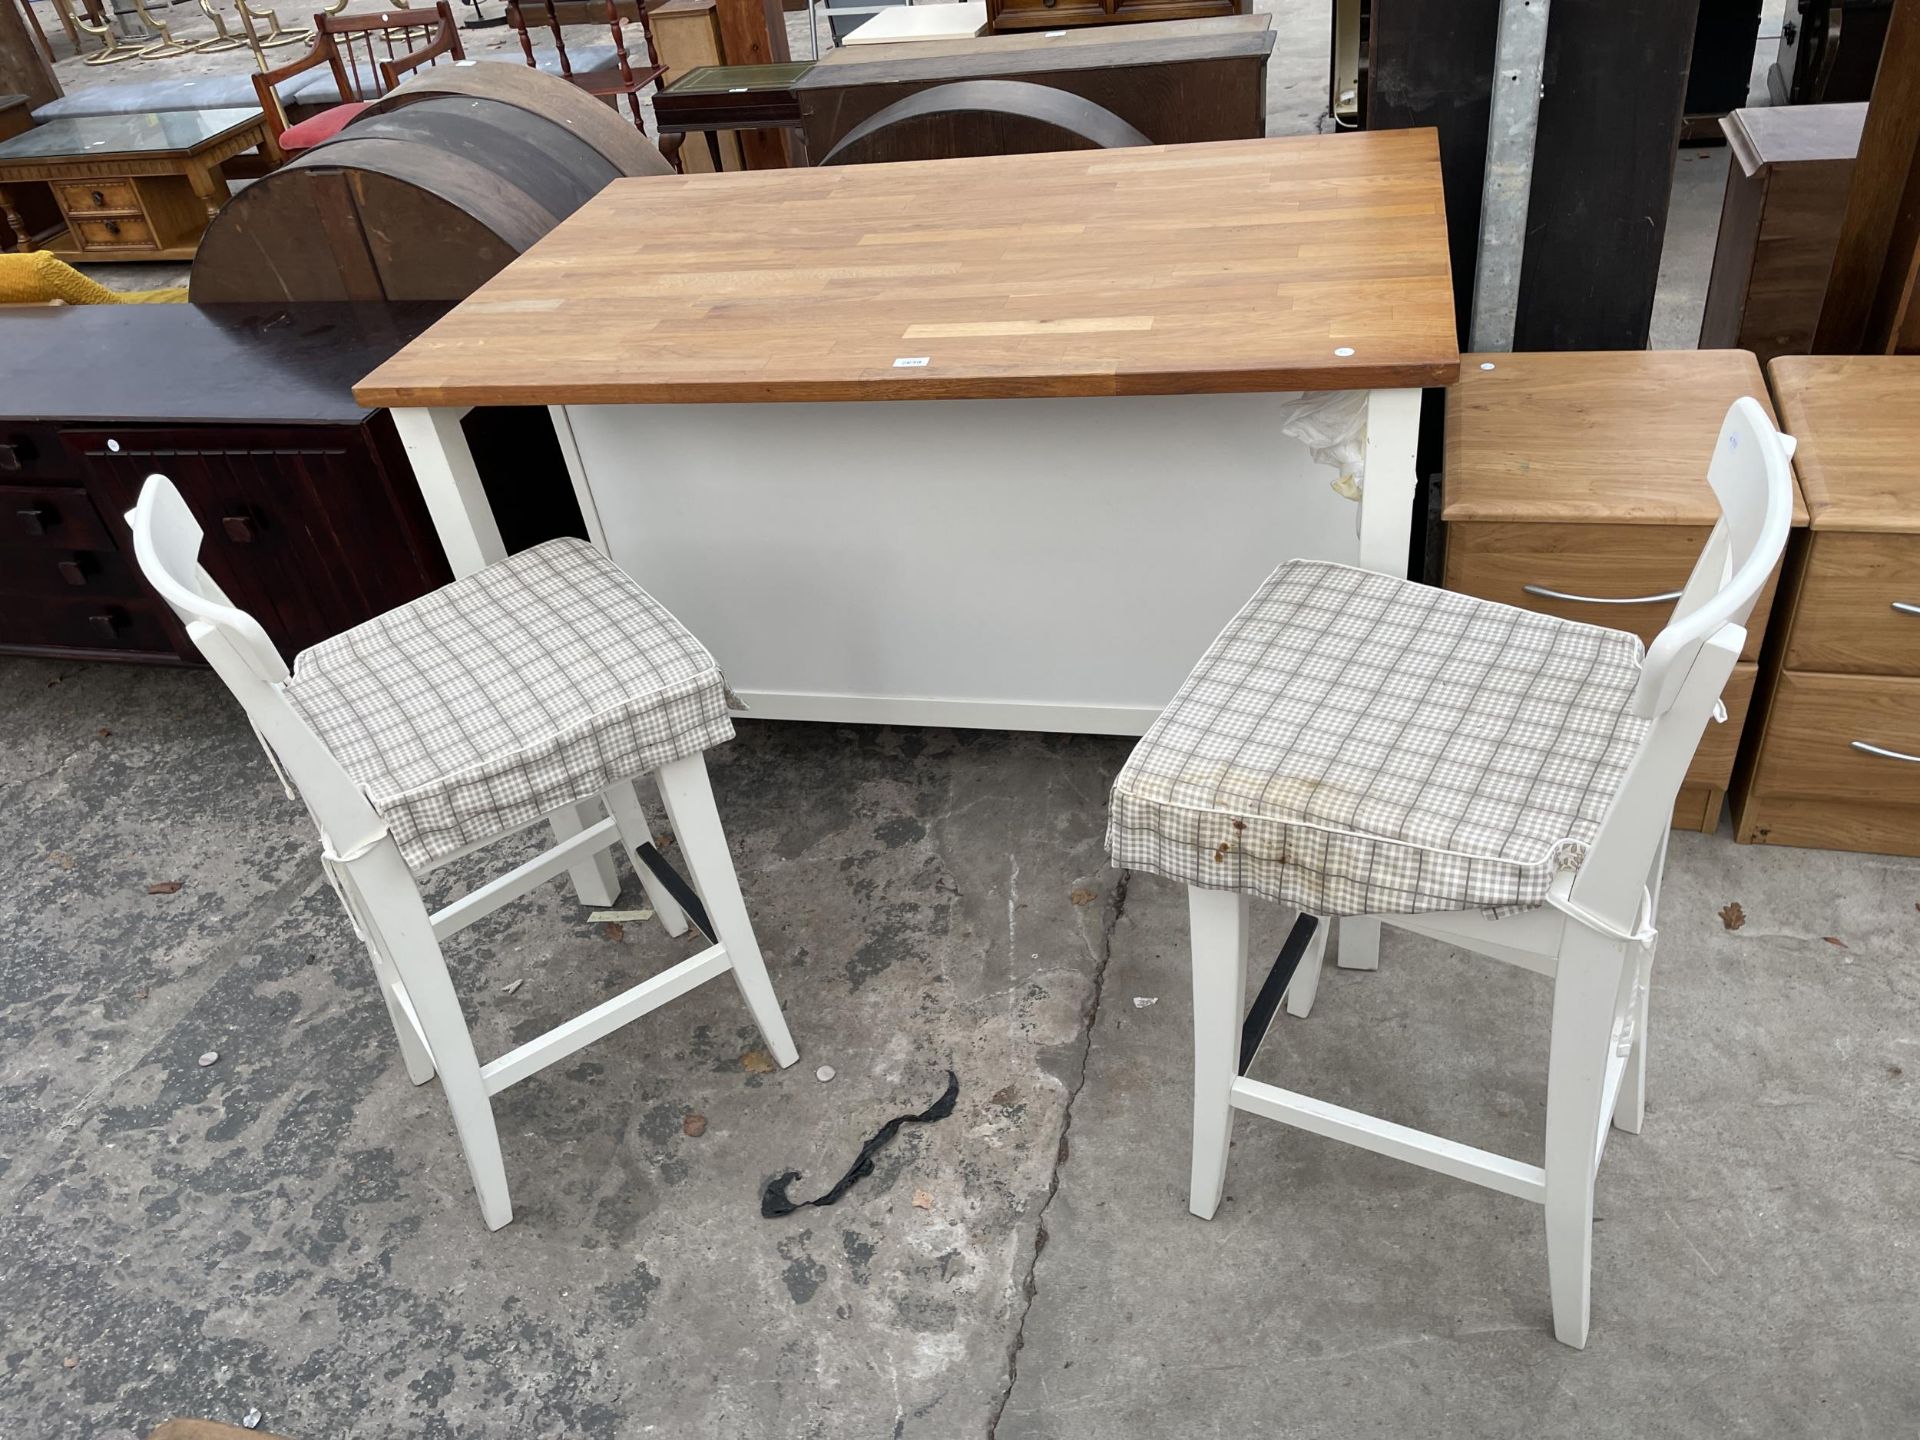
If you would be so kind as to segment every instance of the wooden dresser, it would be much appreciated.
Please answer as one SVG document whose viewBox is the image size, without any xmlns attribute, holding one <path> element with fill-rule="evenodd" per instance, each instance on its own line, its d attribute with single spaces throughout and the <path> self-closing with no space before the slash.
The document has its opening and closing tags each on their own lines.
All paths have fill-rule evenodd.
<svg viewBox="0 0 1920 1440">
<path fill-rule="evenodd" d="M 987 0 L 989 31 L 1054 30 L 1090 25 L 1190 19 L 1252 13 L 1250 0 Z"/>
<path fill-rule="evenodd" d="M 180 625 L 137 572 L 124 519 L 148 473 L 163 472 L 176 483 L 206 532 L 201 562 L 236 602 L 257 616 L 286 656 L 451 579 L 390 417 L 353 402 L 352 382 L 431 323 L 444 307 L 207 307 L 152 305 L 0 309 L 0 652 L 169 662 L 198 658 Z"/>
<path fill-rule="evenodd" d="M 1742 753 L 1734 795 L 1736 839 L 1747 842 L 1920 855 L 1920 356 L 1792 357 L 1773 360 L 1768 372 L 1784 428 L 1800 442 L 1794 463 L 1811 518 L 1806 543 L 1791 557 L 1750 733 Z"/>
<path fill-rule="evenodd" d="M 1446 395 L 1444 498 L 1446 588 L 1537 611 L 1629 631 L 1649 642 L 1662 628 L 1720 512 L 1705 477 L 1727 407 L 1743 394 L 1768 402 L 1764 377 L 1754 357 L 1743 351 L 1622 352 L 1464 355 L 1460 380 Z M 1730 719 L 1708 728 L 1676 803 L 1674 825 L 1709 832 L 1717 827 L 1754 684 L 1775 587 L 1768 586 L 1749 621 L 1749 642 L 1723 696 Z M 1795 524 L 1808 522 L 1796 495 Z"/>
</svg>

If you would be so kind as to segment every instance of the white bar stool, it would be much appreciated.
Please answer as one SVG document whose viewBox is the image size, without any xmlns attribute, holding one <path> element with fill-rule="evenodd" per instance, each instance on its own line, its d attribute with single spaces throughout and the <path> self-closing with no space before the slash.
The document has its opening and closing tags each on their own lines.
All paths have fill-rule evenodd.
<svg viewBox="0 0 1920 1440">
<path fill-rule="evenodd" d="M 1637 1134 L 1643 1118 L 1648 992 L 1659 888 L 1673 798 L 1744 643 L 1744 621 L 1783 552 L 1792 513 L 1791 445 L 1752 398 L 1730 409 L 1708 472 L 1722 512 L 1668 625 L 1643 655 L 1637 638 L 1346 567 L 1297 560 L 1281 567 L 1224 630 L 1131 756 L 1113 788 L 1107 848 L 1115 864 L 1178 879 L 1188 885 L 1194 990 L 1195 1084 L 1190 1209 L 1211 1219 L 1222 1196 L 1234 1111 L 1244 1110 L 1543 1204 L 1556 1336 L 1575 1348 L 1587 1342 L 1594 1184 L 1609 1124 Z M 1341 917 L 1341 964 L 1372 968 L 1382 920 L 1554 978 L 1544 1164 L 1514 1160 L 1251 1079 L 1246 1072 L 1285 991 L 1297 1016 L 1311 1009 L 1330 917 Z M 1299 908 L 1302 914 L 1244 1024 L 1249 896 Z"/>
<path fill-rule="evenodd" d="M 321 833 L 324 866 L 369 954 L 413 1083 L 440 1078 L 489 1230 L 513 1218 L 490 1097 L 709 979 L 731 972 L 777 1064 L 798 1059 L 748 917 L 704 767 L 703 751 L 732 737 L 728 692 L 714 659 L 663 607 L 583 540 L 556 540 L 523 552 L 301 652 L 291 674 L 257 620 L 231 604 L 197 563 L 202 531 L 172 483 L 150 475 L 130 516 L 139 566 L 242 705 L 282 779 L 304 800 Z M 660 921 L 675 936 L 692 922 L 712 944 L 706 949 L 484 1065 L 479 1062 L 441 948 L 450 935 L 611 846 L 625 846 Z M 426 911 L 417 881 L 435 868 L 542 820 L 553 821 L 560 843 L 437 912 Z M 654 849 L 632 780 L 652 773 L 695 887 L 682 880 Z M 608 815 L 583 826 L 574 813 L 597 799 Z"/>
</svg>

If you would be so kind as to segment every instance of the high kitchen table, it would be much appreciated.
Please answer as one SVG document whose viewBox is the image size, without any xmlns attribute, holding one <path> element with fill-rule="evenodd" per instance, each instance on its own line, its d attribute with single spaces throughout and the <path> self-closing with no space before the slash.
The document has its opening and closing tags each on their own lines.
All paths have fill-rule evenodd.
<svg viewBox="0 0 1920 1440">
<path fill-rule="evenodd" d="M 772 718 L 1117 733 L 1142 732 L 1222 626 L 1278 562 L 1306 555 L 1405 574 L 1410 550 L 1419 387 L 1450 383 L 1459 369 L 1435 133 L 1418 130 L 616 181 L 356 387 L 362 405 L 391 408 L 454 571 L 464 575 L 503 553 L 458 420 L 473 405 L 549 406 L 591 539 L 680 617 L 717 657 L 754 715 Z"/>
</svg>

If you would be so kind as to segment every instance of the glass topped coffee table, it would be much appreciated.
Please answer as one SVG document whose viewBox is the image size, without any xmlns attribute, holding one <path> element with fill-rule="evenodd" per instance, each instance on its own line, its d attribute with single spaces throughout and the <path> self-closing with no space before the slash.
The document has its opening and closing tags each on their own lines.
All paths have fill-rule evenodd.
<svg viewBox="0 0 1920 1440">
<path fill-rule="evenodd" d="M 220 164 L 265 142 L 266 134 L 259 109 L 239 108 L 65 118 L 33 129 L 0 144 L 0 206 L 18 234 L 28 233 L 19 219 L 16 192 L 34 184 L 49 187 L 68 225 L 65 233 L 38 248 L 23 240 L 16 249 L 45 248 L 66 261 L 191 260 L 206 223 L 230 195 Z"/>
</svg>

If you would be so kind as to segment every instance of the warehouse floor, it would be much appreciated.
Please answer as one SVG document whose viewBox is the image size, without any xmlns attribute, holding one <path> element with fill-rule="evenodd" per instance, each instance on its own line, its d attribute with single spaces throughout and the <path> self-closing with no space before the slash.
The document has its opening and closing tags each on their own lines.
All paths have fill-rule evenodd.
<svg viewBox="0 0 1920 1440">
<path fill-rule="evenodd" d="M 1533 1206 L 1243 1117 L 1222 1210 L 1210 1225 L 1185 1213 L 1189 1035 L 1183 897 L 1170 885 L 1103 865 L 1104 798 L 1126 741 L 745 722 L 712 766 L 745 886 L 803 1061 L 771 1074 L 733 988 L 708 985 L 501 1097 L 501 1129 L 517 1219 L 486 1233 L 437 1086 L 409 1087 L 367 964 L 321 874 L 306 817 L 282 795 L 235 706 L 210 673 L 0 659 L 0 1226 L 0 1437 L 125 1437 L 178 1413 L 241 1420 L 290 1436 L 806 1437 L 1407 1436 L 1908 1434 L 1920 1409 L 1920 1268 L 1912 1206 L 1920 1155 L 1920 861 L 1734 846 L 1726 836 L 1675 835 L 1655 981 L 1650 1113 L 1642 1136 L 1615 1135 L 1600 1178 L 1592 1345 L 1582 1354 L 1551 1339 L 1540 1217 Z M 1378 974 L 1329 971 L 1311 1019 L 1281 1019 L 1256 1074 L 1525 1158 L 1540 1148 L 1548 1001 L 1543 980 L 1392 933 Z M 689 953 L 649 922 L 606 931 L 555 884 L 454 941 L 451 958 L 484 1054 L 495 1053 Z M 880 1122 L 938 1097 L 950 1065 L 961 1088 L 951 1119 L 906 1130 L 838 1207 L 761 1220 L 762 1183 L 797 1168 L 802 1196 L 829 1186 Z M 1265 947 L 1288 917 L 1262 914 Z"/>
<path fill-rule="evenodd" d="M 744 885 L 803 1059 L 772 1073 L 733 988 L 708 985 L 500 1098 L 514 1224 L 486 1233 L 437 1086 L 409 1087 L 366 961 L 319 869 L 312 827 L 279 789 L 236 707 L 207 672 L 0 659 L 0 1295 L 0 1440 L 128 1440 L 173 1414 L 207 1416 L 296 1437 L 927 1437 L 1628 1437 L 1910 1435 L 1919 1414 L 1920 861 L 1734 846 L 1728 836 L 1675 835 L 1664 901 L 1645 1133 L 1613 1137 L 1600 1178 L 1591 1346 L 1574 1353 L 1551 1339 L 1541 1219 L 1531 1205 L 1243 1117 L 1220 1214 L 1208 1224 L 1186 1214 L 1190 1033 L 1183 896 L 1167 883 L 1104 866 L 1105 795 L 1127 741 L 746 722 L 711 764 Z M 1379 973 L 1328 971 L 1311 1019 L 1281 1018 L 1255 1074 L 1524 1159 L 1540 1151 L 1549 996 L 1541 979 L 1390 931 Z M 650 923 L 595 924 L 557 883 L 461 936 L 449 951 L 483 1054 L 496 1053 L 691 953 Z M 1654 342 L 1684 347 L 1696 333 L 1726 157 L 1683 151 Z M 960 1092 L 950 1119 L 905 1130 L 839 1206 L 763 1221 L 760 1187 L 793 1168 L 803 1195 L 831 1185 L 878 1124 L 939 1096 L 951 1066 Z M 1284 10 L 1272 84 L 1276 134 L 1323 123 L 1325 0 Z M 1270 954 L 1289 916 L 1265 911 L 1259 940 Z M 490 873 L 472 864 L 447 878 L 448 895 Z"/>
</svg>

